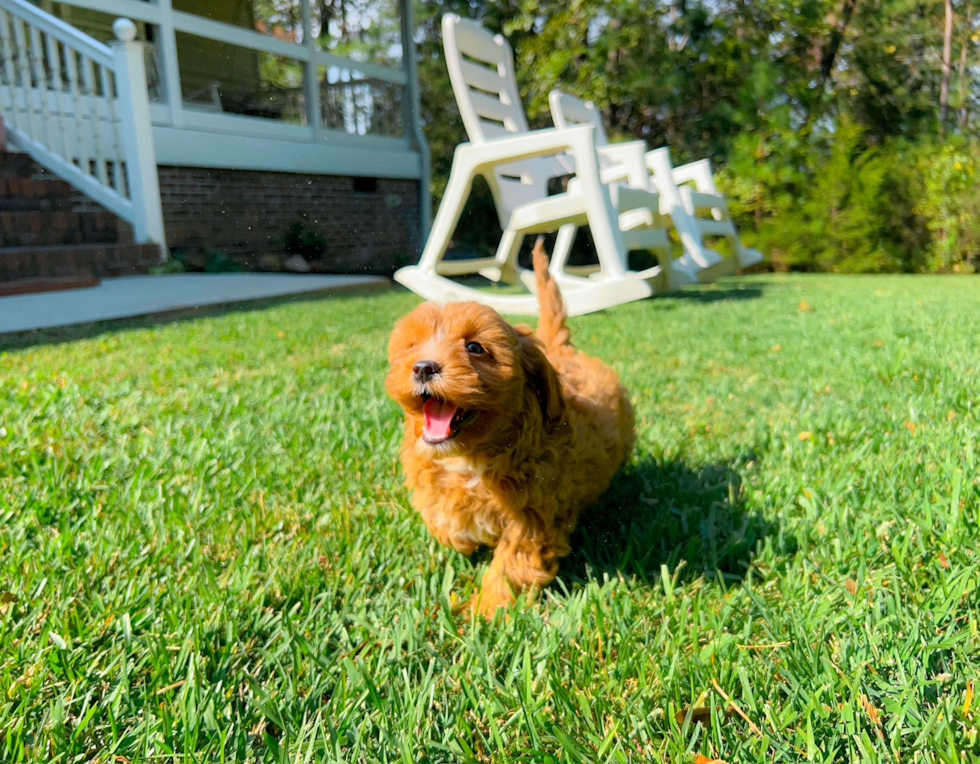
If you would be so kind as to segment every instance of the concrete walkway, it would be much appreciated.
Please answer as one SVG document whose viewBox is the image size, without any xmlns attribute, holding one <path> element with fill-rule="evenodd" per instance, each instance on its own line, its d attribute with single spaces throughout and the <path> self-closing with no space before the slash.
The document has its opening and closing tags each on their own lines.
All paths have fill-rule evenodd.
<svg viewBox="0 0 980 764">
<path fill-rule="evenodd" d="M 249 273 L 245 274 L 188 274 L 153 276 L 135 276 L 106 279 L 97 287 L 56 292 L 0 297 L 0 334 L 125 318 L 291 296 L 357 292 L 385 289 L 389 282 L 383 277 L 347 275 L 302 275 Z"/>
</svg>

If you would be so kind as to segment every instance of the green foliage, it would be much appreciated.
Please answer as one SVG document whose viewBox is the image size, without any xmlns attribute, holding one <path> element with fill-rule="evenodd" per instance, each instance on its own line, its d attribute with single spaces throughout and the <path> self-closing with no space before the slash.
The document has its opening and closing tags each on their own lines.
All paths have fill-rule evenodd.
<svg viewBox="0 0 980 764">
<path fill-rule="evenodd" d="M 294 222 L 287 231 L 284 238 L 284 247 L 286 252 L 303 256 L 307 260 L 318 260 L 325 253 L 327 246 L 327 240 L 321 233 L 308 227 L 306 217 Z"/>
<path fill-rule="evenodd" d="M 916 169 L 921 175 L 923 188 L 915 210 L 928 220 L 928 227 L 932 233 L 931 260 L 930 265 L 937 270 L 951 269 L 966 261 L 971 264 L 980 256 L 978 233 L 980 207 L 978 203 L 980 150 L 975 146 L 966 146 L 958 143 L 939 146 L 927 156 L 919 155 Z"/>
<path fill-rule="evenodd" d="M 915 142 L 899 138 L 868 147 L 861 130 L 844 120 L 835 133 L 802 143 L 794 132 L 783 131 L 763 143 L 748 135 L 735 140 L 730 161 L 719 173 L 719 184 L 730 198 L 732 211 L 742 222 L 742 238 L 766 252 L 776 270 L 820 270 L 846 272 L 972 272 L 980 256 L 980 142 L 954 138 L 945 142 L 928 138 Z"/>
<path fill-rule="evenodd" d="M 217 251 L 204 252 L 197 249 L 192 248 L 173 251 L 168 261 L 154 270 L 156 274 L 191 272 L 221 273 L 228 272 L 240 272 L 243 268 L 240 262 L 225 252 Z"/>
<path fill-rule="evenodd" d="M 938 111 L 945 4 L 940 0 L 883 0 L 873 3 L 844 0 L 685 1 L 681 0 L 472 0 L 418 0 L 424 120 L 433 155 L 434 191 L 438 200 L 448 176 L 453 148 L 465 138 L 441 55 L 438 19 L 448 10 L 479 19 L 491 29 L 505 33 L 514 47 L 521 94 L 532 128 L 550 125 L 547 92 L 556 87 L 596 102 L 614 139 L 644 139 L 652 148 L 668 144 L 676 163 L 710 157 L 746 239 L 762 249 L 773 268 L 859 272 L 971 270 L 980 253 L 980 152 L 975 139 L 980 100 L 980 18 L 975 0 L 956 2 L 947 118 L 941 123 Z M 457 238 L 475 248 L 492 247 L 496 220 L 489 193 L 478 187 Z"/>
<path fill-rule="evenodd" d="M 697 754 L 730 762 L 905 762 L 969 764 L 980 761 L 977 702 L 965 701 L 980 672 L 980 447 L 977 442 L 980 336 L 963 328 L 976 303 L 976 286 L 966 279 L 767 275 L 720 283 L 571 320 L 575 343 L 616 366 L 636 405 L 639 437 L 635 455 L 597 507 L 586 513 L 556 581 L 536 603 L 491 626 L 452 616 L 452 605 L 471 595 L 487 562 L 438 546 L 409 506 L 398 465 L 401 416 L 384 394 L 385 344 L 393 321 L 419 302 L 404 290 L 365 298 L 331 298 L 188 320 L 67 329 L 0 355 L 0 762 L 383 762 L 692 764 Z M 697 702 L 715 708 L 710 730 L 676 715 Z M 731 715 L 715 683 L 755 724 Z"/>
<path fill-rule="evenodd" d="M 174 257 L 169 257 L 166 261 L 159 265 L 151 267 L 148 272 L 152 275 L 163 275 L 184 273 L 187 269 L 182 261 Z"/>
<path fill-rule="evenodd" d="M 203 271 L 207 273 L 218 273 L 239 272 L 243 270 L 242 264 L 238 261 L 226 253 L 220 252 L 209 252 Z"/>
</svg>

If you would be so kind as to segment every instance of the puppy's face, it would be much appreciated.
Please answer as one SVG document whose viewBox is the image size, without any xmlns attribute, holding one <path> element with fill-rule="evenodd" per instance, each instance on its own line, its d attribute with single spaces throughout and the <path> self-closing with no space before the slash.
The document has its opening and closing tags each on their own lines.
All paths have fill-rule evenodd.
<svg viewBox="0 0 980 764">
<path fill-rule="evenodd" d="M 451 303 L 443 307 L 424 302 L 396 324 L 389 342 L 389 372 L 385 381 L 388 394 L 402 407 L 415 426 L 420 448 L 432 449 L 433 455 L 452 456 L 472 453 L 488 442 L 501 425 L 520 415 L 524 395 L 525 375 L 522 365 L 522 341 L 517 332 L 492 309 L 475 303 Z"/>
</svg>

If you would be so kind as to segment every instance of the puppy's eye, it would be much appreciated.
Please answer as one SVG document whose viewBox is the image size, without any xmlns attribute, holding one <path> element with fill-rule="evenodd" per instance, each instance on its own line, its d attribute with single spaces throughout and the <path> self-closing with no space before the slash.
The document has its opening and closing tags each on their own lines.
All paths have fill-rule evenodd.
<svg viewBox="0 0 980 764">
<path fill-rule="evenodd" d="M 472 342 L 467 342 L 465 347 L 468 352 L 475 355 L 482 354 L 485 352 L 484 348 L 479 343 L 470 341 Z"/>
</svg>

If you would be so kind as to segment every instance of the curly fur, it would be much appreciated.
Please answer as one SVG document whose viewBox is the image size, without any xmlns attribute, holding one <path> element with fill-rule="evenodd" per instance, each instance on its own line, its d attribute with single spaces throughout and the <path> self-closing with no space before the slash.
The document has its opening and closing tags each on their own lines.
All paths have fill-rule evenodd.
<svg viewBox="0 0 980 764">
<path fill-rule="evenodd" d="M 413 504 L 438 542 L 470 555 L 480 544 L 493 547 L 493 558 L 472 605 L 487 617 L 513 601 L 516 591 L 543 586 L 556 576 L 559 558 L 570 552 L 569 539 L 580 511 L 597 501 L 635 441 L 633 408 L 613 369 L 571 347 L 562 297 L 547 271 L 547 259 L 540 239 L 533 254 L 540 308 L 539 325 L 534 334 L 528 326 L 511 326 L 491 308 L 474 303 L 422 304 L 397 323 L 390 338 L 387 392 L 405 410 L 402 462 Z M 472 416 L 449 441 L 433 445 L 423 439 L 423 393 L 454 404 Z M 412 374 L 412 365 L 423 359 L 437 362 L 440 371 L 423 384 Z M 474 355 L 466 349 L 470 342 L 478 342 L 486 352 Z"/>
</svg>

